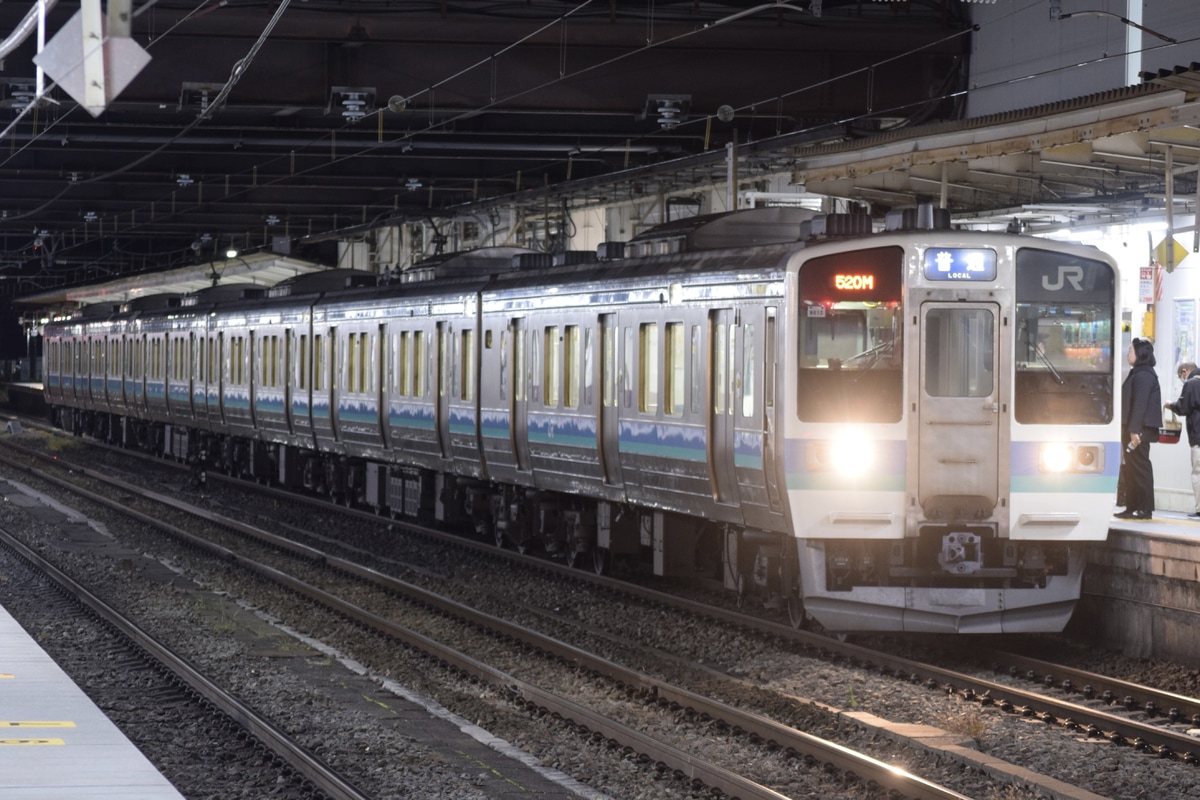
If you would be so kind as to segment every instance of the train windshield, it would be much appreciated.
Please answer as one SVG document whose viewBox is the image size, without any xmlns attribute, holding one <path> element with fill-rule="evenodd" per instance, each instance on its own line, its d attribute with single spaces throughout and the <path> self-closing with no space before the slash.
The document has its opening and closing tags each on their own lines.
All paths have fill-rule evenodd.
<svg viewBox="0 0 1200 800">
<path fill-rule="evenodd" d="M 1018 251 L 1016 262 L 1016 296 L 1014 412 L 1016 422 L 1028 424 L 1104 424 L 1113 419 L 1113 326 L 1115 281 L 1112 268 L 1104 262 L 1026 247 Z"/>
<path fill-rule="evenodd" d="M 904 252 L 896 246 L 843 253 L 812 259 L 802 266 L 799 273 L 798 342 L 798 414 L 801 420 L 815 422 L 849 421 L 886 423 L 900 421 L 902 414 L 903 315 L 900 307 Z"/>
</svg>

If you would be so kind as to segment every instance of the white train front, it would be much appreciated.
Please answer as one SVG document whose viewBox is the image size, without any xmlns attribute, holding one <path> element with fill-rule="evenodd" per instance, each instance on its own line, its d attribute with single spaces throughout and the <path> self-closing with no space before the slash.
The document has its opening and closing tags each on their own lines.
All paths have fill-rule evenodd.
<svg viewBox="0 0 1200 800">
<path fill-rule="evenodd" d="M 1105 539 L 1120 465 L 1116 265 L 1098 250 L 1028 237 L 936 229 L 925 215 L 896 215 L 893 230 L 875 234 L 862 214 L 801 220 L 772 208 L 693 221 L 630 243 L 628 258 L 557 266 L 528 266 L 541 256 L 484 250 L 427 265 L 399 283 L 333 273 L 263 291 L 223 285 L 189 298 L 159 297 L 45 326 L 46 395 L 57 421 L 66 429 L 402 516 L 468 526 L 498 542 L 542 549 L 605 571 L 617 556 L 661 575 L 717 580 L 746 600 L 786 610 L 796 626 L 814 619 L 831 631 L 1017 632 L 1062 630 L 1079 596 L 1086 542 Z"/>
</svg>

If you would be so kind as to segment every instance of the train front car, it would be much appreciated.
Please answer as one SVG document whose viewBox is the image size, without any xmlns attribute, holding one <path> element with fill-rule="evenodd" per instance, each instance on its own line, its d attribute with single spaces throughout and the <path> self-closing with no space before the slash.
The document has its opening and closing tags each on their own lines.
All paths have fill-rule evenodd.
<svg viewBox="0 0 1200 800">
<path fill-rule="evenodd" d="M 785 343 L 787 397 L 795 406 L 787 416 L 785 462 L 798 556 L 798 582 L 806 616 L 830 630 L 971 633 L 1059 631 L 1067 624 L 1080 593 L 1085 542 L 1105 539 L 1117 484 L 1119 445 L 1116 266 L 1098 250 L 1013 235 L 927 230 L 809 248 L 795 255 L 790 265 L 794 327 Z"/>
</svg>

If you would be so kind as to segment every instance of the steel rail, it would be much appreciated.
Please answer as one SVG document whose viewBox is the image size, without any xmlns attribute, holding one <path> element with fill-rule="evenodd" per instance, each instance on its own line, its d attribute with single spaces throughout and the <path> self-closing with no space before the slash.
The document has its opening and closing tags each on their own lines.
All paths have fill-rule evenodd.
<svg viewBox="0 0 1200 800">
<path fill-rule="evenodd" d="M 361 565 L 285 539 L 245 523 L 216 514 L 59 459 L 45 459 L 57 467 L 81 472 L 93 479 L 199 517 L 348 574 L 501 635 L 506 636 L 634 688 L 665 703 L 672 703 L 724 722 L 732 728 L 818 760 L 918 800 L 968 800 L 966 796 L 842 746 L 658 680 L 533 631 L 479 611 Z M 334 596 L 285 573 L 208 542 L 67 482 L 45 475 L 64 488 L 139 519 L 325 605 L 354 620 L 416 648 L 484 682 L 504 687 L 528 701 L 633 748 L 673 771 L 717 788 L 732 797 L 772 799 L 784 796 L 715 765 L 703 761 L 530 684 Z M 41 460 L 45 455 L 31 452 Z"/>
<path fill-rule="evenodd" d="M 1194 727 L 1200 722 L 1200 699 L 1133 683 L 1115 678 L 1018 654 L 998 651 L 987 651 L 979 654 L 979 659 L 990 658 L 996 669 L 1003 671 L 1006 667 L 1011 675 L 1018 676 L 1023 673 L 1026 680 L 1039 681 L 1048 687 L 1055 687 L 1067 693 L 1081 694 L 1088 700 L 1096 699 L 1111 704 L 1122 705 L 1128 712 L 1140 708 L 1150 717 L 1161 715 L 1174 722 L 1189 723 Z"/>
<path fill-rule="evenodd" d="M 6 530 L 0 528 L 0 543 L 42 571 L 60 588 L 128 638 L 194 691 L 239 724 L 271 751 L 322 791 L 336 800 L 371 800 L 371 796 L 365 794 L 257 712 L 215 684 L 183 658 L 139 627 L 118 611 L 14 537 Z"/>
</svg>

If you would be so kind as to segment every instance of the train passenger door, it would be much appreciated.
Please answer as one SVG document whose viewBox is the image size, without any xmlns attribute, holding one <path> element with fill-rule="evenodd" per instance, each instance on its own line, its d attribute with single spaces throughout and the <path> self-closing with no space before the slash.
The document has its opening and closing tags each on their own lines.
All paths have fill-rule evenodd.
<svg viewBox="0 0 1200 800">
<path fill-rule="evenodd" d="M 777 311 L 776 307 L 767 307 L 763 340 L 763 389 L 762 393 L 763 413 L 763 469 L 769 507 L 771 511 L 780 511 L 779 476 L 776 465 L 780 463 L 776 447 L 776 407 Z"/>
<path fill-rule="evenodd" d="M 524 318 L 512 318 L 510 327 L 511 356 L 508 360 L 511 365 L 510 385 L 512 386 L 511 399 L 511 421 L 510 428 L 516 469 L 523 472 L 530 471 L 530 458 L 528 444 L 527 392 L 529 383 L 527 374 L 527 326 Z"/>
<path fill-rule="evenodd" d="M 619 485 L 622 481 L 619 448 L 618 365 L 617 345 L 618 339 L 618 328 L 615 314 L 603 314 L 599 316 L 600 339 L 600 356 L 599 360 L 601 395 L 599 406 L 599 419 L 598 430 L 600 461 L 605 483 L 611 485 Z"/>
<path fill-rule="evenodd" d="M 377 332 L 378 338 L 376 352 L 375 385 L 375 397 L 377 406 L 376 423 L 383 447 L 391 449 L 391 429 L 389 423 L 389 410 L 392 399 L 395 378 L 394 345 L 388 324 L 378 324 Z"/>
<path fill-rule="evenodd" d="M 998 498 L 998 472 L 1001 416 L 999 412 L 1000 386 L 998 365 L 1000 312 L 996 303 L 950 303 L 926 302 L 921 310 L 920 389 L 918 484 L 919 499 L 927 517 L 947 519 L 990 517 Z"/>
<path fill-rule="evenodd" d="M 740 361 L 736 352 L 737 330 L 735 315 L 733 309 L 717 309 L 710 312 L 709 326 L 710 330 L 709 435 L 708 455 L 713 496 L 718 503 L 733 503 L 738 497 L 734 459 L 734 425 L 733 412 L 736 380 L 735 371 Z"/>
<path fill-rule="evenodd" d="M 340 434 L 339 405 L 341 401 L 342 388 L 338 381 L 344 375 L 345 365 L 345 357 L 342 349 L 344 344 L 340 336 L 340 329 L 336 326 L 331 326 L 328 330 L 328 374 L 321 377 L 328 387 L 328 412 L 329 434 L 334 442 L 340 441 Z"/>
<path fill-rule="evenodd" d="M 452 333 L 448 324 L 439 321 L 436 326 L 435 359 L 435 376 L 434 384 L 436 388 L 435 407 L 435 427 L 440 454 L 444 458 L 451 458 L 449 430 L 449 407 L 453 369 L 451 357 Z"/>
<path fill-rule="evenodd" d="M 283 407 L 284 428 L 290 434 L 295 434 L 293 399 L 296 391 L 295 380 L 296 371 L 295 358 L 295 330 L 289 327 L 284 330 L 284 346 L 282 375 Z"/>
</svg>

